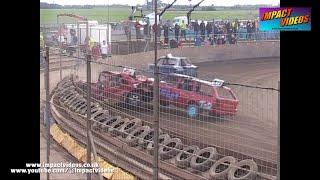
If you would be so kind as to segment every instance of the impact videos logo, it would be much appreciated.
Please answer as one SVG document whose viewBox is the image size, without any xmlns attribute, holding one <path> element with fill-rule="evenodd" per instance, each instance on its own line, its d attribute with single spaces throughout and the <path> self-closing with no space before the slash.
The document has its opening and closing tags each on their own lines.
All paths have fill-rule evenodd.
<svg viewBox="0 0 320 180">
<path fill-rule="evenodd" d="M 301 8 L 290 7 L 286 8 L 260 8 L 260 30 L 263 31 L 277 30 L 292 31 L 310 31 L 311 29 L 311 8 Z"/>
</svg>

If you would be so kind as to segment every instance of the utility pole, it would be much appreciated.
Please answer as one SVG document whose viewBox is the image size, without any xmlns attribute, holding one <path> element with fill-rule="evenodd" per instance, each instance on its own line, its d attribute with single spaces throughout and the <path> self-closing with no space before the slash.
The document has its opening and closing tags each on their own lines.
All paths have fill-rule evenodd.
<svg viewBox="0 0 320 180">
<path fill-rule="evenodd" d="M 158 152 L 159 146 L 158 142 L 159 138 L 159 114 L 160 116 L 159 109 L 159 73 L 157 63 L 157 34 L 158 28 L 156 28 L 155 27 L 154 46 L 155 44 L 154 52 L 155 50 L 154 69 L 154 94 L 154 104 L 153 108 L 154 112 L 154 121 L 153 125 L 154 131 L 154 135 L 153 139 L 154 145 L 154 154 L 153 173 L 154 173 L 153 178 L 154 180 L 158 180 Z M 153 0 L 154 2 L 155 22 L 155 26 L 157 27 L 158 22 L 157 13 L 157 0 Z"/>
</svg>

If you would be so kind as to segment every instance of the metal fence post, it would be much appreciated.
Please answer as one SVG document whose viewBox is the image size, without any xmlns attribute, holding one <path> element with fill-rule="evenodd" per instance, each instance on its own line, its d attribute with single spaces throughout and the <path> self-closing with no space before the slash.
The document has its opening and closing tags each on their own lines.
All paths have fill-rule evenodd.
<svg viewBox="0 0 320 180">
<path fill-rule="evenodd" d="M 91 116 L 91 55 L 88 54 L 86 60 L 87 58 L 87 163 L 91 164 L 91 149 L 92 147 L 90 138 L 91 128 L 91 120 L 90 122 Z M 91 180 L 91 173 L 87 173 L 87 180 Z"/>
<path fill-rule="evenodd" d="M 46 129 L 47 143 L 46 160 L 47 164 L 49 164 L 50 156 L 50 124 L 49 113 L 49 109 L 50 103 L 49 105 L 50 97 L 49 98 L 50 91 L 49 87 L 50 89 L 49 82 L 50 84 L 49 77 L 49 47 L 46 47 L 45 52 L 45 66 L 46 64 L 45 73 L 45 82 L 46 98 L 45 115 L 46 124 L 45 125 Z M 48 172 L 47 173 L 47 180 L 51 179 L 50 178 L 50 176 Z"/>
<path fill-rule="evenodd" d="M 159 146 L 158 142 L 159 132 L 159 75 L 157 63 L 157 29 L 159 28 L 155 28 L 155 34 L 154 38 L 155 42 L 154 41 L 155 46 L 154 51 L 155 51 L 154 70 L 155 81 L 154 92 L 154 106 L 153 104 L 154 112 L 154 121 L 153 125 L 154 129 L 154 139 L 153 137 L 154 145 L 154 160 L 153 169 L 154 173 L 153 178 L 154 180 L 158 180 L 158 152 Z M 157 0 L 155 0 L 154 10 L 155 14 L 155 24 L 156 26 L 158 22 L 157 15 Z"/>
<path fill-rule="evenodd" d="M 277 151 L 278 156 L 277 159 L 278 157 L 277 162 L 278 160 L 277 167 L 277 179 L 280 180 L 280 81 L 278 81 L 278 91 L 279 89 L 278 94 L 278 129 L 277 133 L 278 137 L 278 145 L 277 143 L 278 149 L 278 153 Z"/>
</svg>

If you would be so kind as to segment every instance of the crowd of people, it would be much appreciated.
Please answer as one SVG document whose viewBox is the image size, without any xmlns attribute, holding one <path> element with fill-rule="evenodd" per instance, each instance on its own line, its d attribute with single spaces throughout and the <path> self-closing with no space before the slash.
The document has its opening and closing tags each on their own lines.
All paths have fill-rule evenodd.
<svg viewBox="0 0 320 180">
<path fill-rule="evenodd" d="M 179 23 L 172 24 L 169 20 L 165 21 L 160 21 L 158 25 L 151 26 L 149 21 L 144 25 L 140 25 L 138 21 L 135 22 L 134 26 L 136 30 L 136 39 L 147 39 L 151 37 L 151 35 L 155 35 L 155 31 L 157 28 L 157 34 L 158 38 L 163 37 L 163 43 L 167 44 L 173 39 L 178 42 L 183 41 L 193 40 L 201 42 L 209 41 L 209 43 L 214 44 L 223 44 L 227 42 L 231 44 L 236 43 L 237 37 L 240 32 L 239 30 L 242 29 L 242 32 L 246 32 L 246 38 L 250 40 L 254 39 L 254 35 L 258 30 L 258 21 L 256 20 L 240 21 L 236 19 L 231 21 L 202 21 L 204 20 L 198 21 L 199 20 L 194 21 L 189 24 L 183 20 Z M 124 30 L 126 35 L 128 39 L 131 39 L 131 35 L 130 24 L 126 23 L 124 26 Z M 143 27 L 143 36 L 141 31 L 141 27 Z"/>
</svg>

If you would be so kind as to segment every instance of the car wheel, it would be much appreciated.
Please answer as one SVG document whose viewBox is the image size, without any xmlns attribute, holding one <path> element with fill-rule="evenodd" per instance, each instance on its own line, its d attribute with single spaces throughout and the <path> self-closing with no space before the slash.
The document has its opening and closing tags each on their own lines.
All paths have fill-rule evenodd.
<svg viewBox="0 0 320 180">
<path fill-rule="evenodd" d="M 190 118 L 194 118 L 198 117 L 199 113 L 199 106 L 195 104 L 189 104 L 187 108 L 187 116 Z"/>
<path fill-rule="evenodd" d="M 141 102 L 141 95 L 137 93 L 131 92 L 133 93 L 129 93 L 127 96 L 126 101 L 126 105 L 133 106 L 140 106 Z"/>
</svg>

